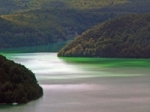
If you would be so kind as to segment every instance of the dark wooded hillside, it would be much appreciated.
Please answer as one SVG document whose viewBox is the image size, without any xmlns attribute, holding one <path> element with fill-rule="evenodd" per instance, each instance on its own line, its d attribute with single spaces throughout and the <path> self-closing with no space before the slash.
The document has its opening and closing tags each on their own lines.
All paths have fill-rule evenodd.
<svg viewBox="0 0 150 112">
<path fill-rule="evenodd" d="M 61 50 L 59 51 L 58 56 L 63 56 L 82 57 L 108 57 L 127 58 L 150 58 L 150 15 L 149 13 L 147 14 L 137 14 L 129 15 L 111 20 L 108 21 L 98 25 L 89 30 L 88 30 L 81 35 L 75 38 L 72 42 L 67 45 Z"/>
<path fill-rule="evenodd" d="M 44 10 L 39 10 L 24 12 L 15 14 L 3 15 L 1 16 L 0 21 L 0 30 L 1 28 L 0 35 L 0 48 L 15 47 L 32 46 L 41 45 L 64 41 L 72 39 L 76 36 L 94 25 L 95 25 L 108 19 L 113 18 L 118 15 L 111 13 L 101 13 L 97 14 L 92 12 L 76 10 L 72 9 L 56 9 L 58 10 L 50 9 L 46 9 Z"/>
<path fill-rule="evenodd" d="M 0 55 L 0 104 L 3 103 L 26 103 L 32 100 L 34 100 L 42 96 L 43 95 L 43 91 L 41 87 L 39 85 L 36 79 L 34 74 L 29 70 L 22 65 L 16 63 L 5 58 L 4 56 Z"/>
</svg>

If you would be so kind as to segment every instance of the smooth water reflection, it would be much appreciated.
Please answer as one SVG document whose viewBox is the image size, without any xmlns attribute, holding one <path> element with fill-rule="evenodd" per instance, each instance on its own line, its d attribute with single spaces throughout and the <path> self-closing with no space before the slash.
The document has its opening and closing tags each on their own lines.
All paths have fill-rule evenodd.
<svg viewBox="0 0 150 112">
<path fill-rule="evenodd" d="M 4 54 L 8 58 L 13 60 L 16 62 L 23 64 L 34 72 L 40 84 L 44 90 L 44 96 L 36 101 L 33 101 L 27 104 L 14 106 L 10 105 L 0 105 L 0 112 L 60 112 L 150 112 L 149 104 L 150 106 L 150 75 L 149 77 L 150 72 L 149 68 L 141 67 L 129 67 L 131 68 L 125 67 L 102 67 L 99 65 L 90 64 L 74 63 L 67 62 L 57 57 L 55 53 L 18 53 L 20 54 L 14 53 L 16 54 Z"/>
</svg>

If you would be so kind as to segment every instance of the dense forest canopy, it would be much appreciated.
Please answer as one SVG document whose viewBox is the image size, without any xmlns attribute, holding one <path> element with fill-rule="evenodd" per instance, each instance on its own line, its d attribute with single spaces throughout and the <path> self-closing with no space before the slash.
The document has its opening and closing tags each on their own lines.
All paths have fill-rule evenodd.
<svg viewBox="0 0 150 112">
<path fill-rule="evenodd" d="M 0 41 L 1 43 L 0 48 L 13 47 L 31 46 L 42 45 L 61 41 L 60 42 L 72 39 L 76 36 L 94 25 L 95 25 L 108 19 L 113 18 L 117 16 L 117 14 L 113 13 L 102 13 L 96 14 L 92 12 L 86 11 L 82 11 L 71 9 L 56 9 L 58 10 L 52 9 L 42 9 L 44 10 L 39 9 L 39 10 L 25 12 L 13 14 L 6 15 L 2 15 L 0 20 L 0 24 L 2 31 L 0 31 Z"/>
<path fill-rule="evenodd" d="M 67 9 L 78 9 L 91 10 L 96 9 L 100 10 L 102 9 L 106 11 L 108 10 L 111 11 L 113 10 L 118 11 L 132 11 L 137 12 L 146 11 L 150 11 L 149 7 L 150 1 L 148 0 L 0 0 L 1 4 L 0 5 L 0 14 L 8 14 L 12 13 L 21 12 L 32 10 L 49 8 L 58 9 L 56 8 Z"/>
<path fill-rule="evenodd" d="M 22 65 L 16 63 L 12 61 L 5 58 L 4 56 L 0 55 L 0 104 L 3 103 L 26 103 L 32 100 L 34 100 L 42 96 L 43 95 L 43 91 L 42 89 L 37 82 L 37 81 L 34 74 L 29 70 Z"/>
<path fill-rule="evenodd" d="M 25 46 L 40 45 L 38 44 L 45 43 L 43 42 L 47 40 L 43 40 L 38 37 L 43 34 L 41 33 L 37 30 L 25 25 L 22 25 L 16 24 L 7 20 L 0 18 L 0 48 L 5 48 L 14 47 Z"/>
<path fill-rule="evenodd" d="M 149 5 L 150 1 L 148 0 L 1 0 L 0 9 L 0 14 L 8 14 L 13 13 L 26 11 L 39 9 L 52 8 L 56 8 L 54 9 L 61 8 L 79 9 L 94 9 L 111 8 L 109 7 L 116 8 L 117 6 L 117 10 L 119 8 L 121 9 L 128 10 L 132 8 L 133 9 L 140 10 L 144 10 L 149 7 Z"/>
<path fill-rule="evenodd" d="M 88 30 L 82 34 L 83 35 L 77 37 L 70 43 L 61 50 L 59 51 L 58 56 L 80 57 L 108 57 L 127 58 L 150 58 L 150 13 L 146 14 L 134 14 L 116 18 L 117 19 L 110 20 L 92 28 L 93 29 Z"/>
<path fill-rule="evenodd" d="M 99 8 L 110 5 L 115 4 L 113 5 L 118 4 L 128 3 L 127 2 L 127 0 L 1 0 L 0 8 L 1 10 L 0 9 L 0 14 L 9 13 L 18 12 L 26 10 L 26 11 L 31 10 L 46 8 L 69 8 L 84 9 L 95 8 Z"/>
<path fill-rule="evenodd" d="M 0 34 L 0 49 L 7 48 L 18 47 L 31 46 L 44 45 L 57 42 L 63 42 L 68 40 L 72 40 L 73 38 L 97 24 L 116 17 L 131 13 L 141 13 L 150 12 L 149 6 L 150 2 L 149 0 L 140 1 L 142 0 L 6 0 L 1 0 L 0 9 L 0 25 L 1 29 Z"/>
</svg>

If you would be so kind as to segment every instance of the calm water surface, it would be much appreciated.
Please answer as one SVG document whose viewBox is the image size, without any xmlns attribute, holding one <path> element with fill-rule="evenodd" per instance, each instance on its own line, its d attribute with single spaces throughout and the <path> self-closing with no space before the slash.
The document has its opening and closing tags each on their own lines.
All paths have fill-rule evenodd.
<svg viewBox="0 0 150 112">
<path fill-rule="evenodd" d="M 150 71 L 149 67 L 136 67 L 132 66 L 132 67 L 125 66 L 105 67 L 99 64 L 93 63 L 94 64 L 86 63 L 75 63 L 66 61 L 60 58 L 57 58 L 56 53 L 15 53 L 11 54 L 3 54 L 8 58 L 15 61 L 15 62 L 23 64 L 34 72 L 38 81 L 44 90 L 44 96 L 36 101 L 29 102 L 28 104 L 11 106 L 13 105 L 0 105 L 0 112 L 150 112 Z"/>
</svg>

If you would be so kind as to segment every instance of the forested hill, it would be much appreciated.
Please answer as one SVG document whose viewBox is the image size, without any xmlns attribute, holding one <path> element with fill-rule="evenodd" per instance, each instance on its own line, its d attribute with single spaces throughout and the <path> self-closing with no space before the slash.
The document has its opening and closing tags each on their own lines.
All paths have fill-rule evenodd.
<svg viewBox="0 0 150 112">
<path fill-rule="evenodd" d="M 101 22 L 102 22 L 111 18 L 113 18 L 117 15 L 113 13 L 97 13 L 86 11 L 77 10 L 71 9 L 56 9 L 58 10 L 52 9 L 38 9 L 40 10 L 35 10 L 19 13 L 6 15 L 2 15 L 0 19 L 0 29 L 1 27 L 0 36 L 0 48 L 12 47 L 31 46 L 42 45 L 56 42 L 60 42 L 72 39 L 73 38 L 82 32 Z"/>
<path fill-rule="evenodd" d="M 85 9 L 83 10 L 91 9 L 98 10 L 102 9 L 106 11 L 126 11 L 134 11 L 140 12 L 147 11 L 149 10 L 149 6 L 150 2 L 149 0 L 1 0 L 0 7 L 0 14 L 8 14 L 13 13 L 26 11 L 39 9 L 52 8 L 56 8 L 54 9 L 60 8 L 64 8 L 69 9 L 67 8 L 74 9 Z"/>
<path fill-rule="evenodd" d="M 38 9 L 51 8 L 64 8 L 81 9 L 98 8 L 101 8 L 106 6 L 120 4 L 127 3 L 127 0 L 1 0 L 0 9 L 0 14 L 12 13 L 16 12 L 32 10 Z"/>
<path fill-rule="evenodd" d="M 59 51 L 58 56 L 80 57 L 106 57 L 125 58 L 150 58 L 150 13 L 146 14 L 137 14 L 121 17 L 111 20 L 108 21 L 98 25 L 89 30 L 85 32 L 80 36 L 76 37 L 74 40 Z"/>
<path fill-rule="evenodd" d="M 116 17 L 131 13 L 144 13 L 150 11 L 150 6 L 149 8 L 150 1 L 148 0 L 140 1 L 142 0 L 1 0 L 0 7 L 0 30 L 1 28 L 0 35 L 0 49 L 6 48 L 30 46 L 44 45 L 57 42 L 63 42 L 68 40 L 72 40 L 73 38 L 97 24 Z"/>
<path fill-rule="evenodd" d="M 26 25 L 22 25 L 16 24 L 14 23 L 1 18 L 0 19 L 0 49 L 3 48 L 17 47 L 24 46 L 28 46 L 39 45 L 43 43 L 46 43 L 50 41 L 50 38 L 49 40 L 47 39 L 43 39 L 40 37 L 44 35 L 39 31 L 31 27 Z"/>
<path fill-rule="evenodd" d="M 22 65 L 16 63 L 10 60 L 6 59 L 7 58 L 1 55 L 0 56 L 0 104 L 9 103 L 26 103 L 32 100 L 34 100 L 42 96 L 43 95 L 43 91 L 42 89 L 37 82 L 37 81 L 34 74 L 29 70 Z"/>
</svg>

